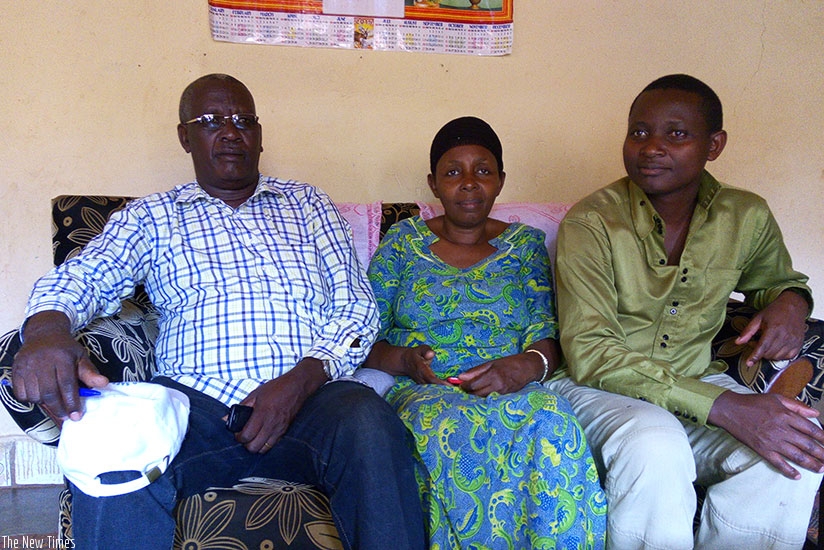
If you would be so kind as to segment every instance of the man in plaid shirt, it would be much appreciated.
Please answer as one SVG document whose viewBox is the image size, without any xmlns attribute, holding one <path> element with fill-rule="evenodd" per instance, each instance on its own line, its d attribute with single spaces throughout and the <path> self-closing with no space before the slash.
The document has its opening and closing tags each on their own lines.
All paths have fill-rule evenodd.
<svg viewBox="0 0 824 550">
<path fill-rule="evenodd" d="M 368 387 L 350 381 L 328 382 L 352 373 L 367 355 L 378 328 L 377 306 L 351 241 L 348 227 L 327 195 L 311 185 L 261 176 L 258 167 L 262 138 L 252 94 L 239 80 L 215 73 L 195 80 L 181 95 L 178 135 L 183 147 L 192 157 L 197 181 L 130 202 L 79 255 L 51 271 L 34 286 L 22 331 L 24 343 L 14 363 L 13 382 L 17 398 L 42 405 L 60 422 L 80 419 L 79 381 L 90 387 L 102 387 L 109 381 L 97 371 L 71 334 L 98 316 L 113 314 L 141 283 L 160 314 L 155 382 L 187 393 L 191 404 L 189 431 L 179 453 L 163 475 L 143 489 L 114 497 L 93 498 L 72 486 L 74 532 L 78 548 L 171 548 L 175 529 L 173 511 L 176 501 L 215 485 L 231 485 L 242 477 L 259 476 L 312 484 L 327 492 L 342 542 L 346 548 L 384 548 L 391 539 L 393 548 L 421 548 L 425 545 L 422 515 L 406 431 L 390 407 Z M 233 436 L 224 425 L 229 406 L 239 403 L 254 408 L 246 425 Z M 117 472 L 111 482 L 125 481 L 132 472 Z"/>
</svg>

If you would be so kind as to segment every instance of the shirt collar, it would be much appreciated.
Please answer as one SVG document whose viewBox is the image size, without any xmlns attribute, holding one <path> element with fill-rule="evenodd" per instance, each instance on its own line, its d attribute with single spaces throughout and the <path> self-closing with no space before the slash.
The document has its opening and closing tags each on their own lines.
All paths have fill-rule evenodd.
<svg viewBox="0 0 824 550">
<path fill-rule="evenodd" d="M 653 231 L 658 229 L 662 221 L 644 192 L 631 180 L 627 177 L 630 208 L 630 212 L 637 236 L 641 239 L 645 239 Z M 707 211 L 721 188 L 720 183 L 708 172 L 704 169 L 699 186 L 697 207 Z"/>
<path fill-rule="evenodd" d="M 274 178 L 270 178 L 260 174 L 258 186 L 252 196 L 256 196 L 263 193 L 269 193 L 279 198 L 283 193 L 278 185 L 278 180 Z"/>
<path fill-rule="evenodd" d="M 215 199 L 204 191 L 196 181 L 194 181 L 180 187 L 179 193 L 175 201 L 178 203 L 190 203 L 200 199 L 210 200 Z M 268 193 L 278 197 L 283 194 L 278 187 L 276 179 L 267 177 L 260 174 L 257 186 L 250 199 L 264 193 Z"/>
<path fill-rule="evenodd" d="M 709 210 L 711 204 L 721 188 L 721 184 L 708 172 L 705 170 L 703 173 L 699 189 L 698 200 L 698 206 L 706 210 Z"/>
<path fill-rule="evenodd" d="M 627 177 L 628 188 L 630 207 L 630 212 L 637 236 L 641 240 L 646 239 L 649 235 L 656 227 L 655 220 L 659 218 L 656 212 L 646 195 L 632 180 Z"/>
</svg>

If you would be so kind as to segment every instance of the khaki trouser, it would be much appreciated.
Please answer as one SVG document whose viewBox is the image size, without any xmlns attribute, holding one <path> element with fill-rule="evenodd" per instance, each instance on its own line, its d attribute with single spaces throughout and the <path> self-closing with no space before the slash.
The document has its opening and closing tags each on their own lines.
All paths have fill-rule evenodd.
<svg viewBox="0 0 824 550">
<path fill-rule="evenodd" d="M 823 476 L 797 467 L 803 477 L 796 481 L 784 477 L 750 449 L 721 429 L 712 429 L 682 421 L 661 407 L 636 399 L 578 385 L 568 378 L 551 382 L 547 385 L 570 401 L 584 430 L 597 464 L 608 500 L 608 522 L 607 547 L 617 549 L 653 548 L 669 550 L 697 548 L 708 549 L 799 549 L 804 545 L 814 497 Z M 699 528 L 693 537 L 693 520 L 697 503 L 692 481 L 707 487 Z M 726 375 L 707 376 L 704 381 L 741 393 L 753 393 Z"/>
</svg>

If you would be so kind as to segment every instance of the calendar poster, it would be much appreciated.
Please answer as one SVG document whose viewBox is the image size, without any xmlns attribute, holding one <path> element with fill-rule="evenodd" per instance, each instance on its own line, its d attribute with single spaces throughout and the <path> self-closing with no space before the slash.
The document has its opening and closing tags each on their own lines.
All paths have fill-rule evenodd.
<svg viewBox="0 0 824 550">
<path fill-rule="evenodd" d="M 258 44 L 357 49 L 493 56 L 511 54 L 513 38 L 513 0 L 209 0 L 210 24 L 213 39 L 220 41 Z"/>
</svg>

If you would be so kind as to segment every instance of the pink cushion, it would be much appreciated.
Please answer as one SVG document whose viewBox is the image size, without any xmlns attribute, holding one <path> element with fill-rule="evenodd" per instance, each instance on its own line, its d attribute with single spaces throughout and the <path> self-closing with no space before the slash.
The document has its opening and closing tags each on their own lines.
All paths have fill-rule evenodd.
<svg viewBox="0 0 824 550">
<path fill-rule="evenodd" d="M 380 236 L 380 227 L 382 207 L 382 202 L 378 201 L 371 203 L 336 203 L 337 207 L 352 229 L 353 237 L 358 257 L 365 269 L 368 265 L 370 259 L 377 247 Z"/>
<path fill-rule="evenodd" d="M 540 229 L 546 233 L 546 244 L 552 260 L 554 261 L 558 225 L 572 204 L 554 203 L 522 203 L 499 203 L 492 208 L 491 216 L 506 222 L 521 222 Z M 358 257 L 365 268 L 375 251 L 379 241 L 382 210 L 382 201 L 370 203 L 336 203 L 341 214 L 351 226 Z M 418 203 L 422 218 L 427 219 L 443 214 L 443 208 L 440 203 Z"/>
</svg>

